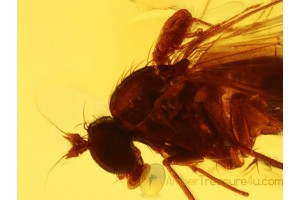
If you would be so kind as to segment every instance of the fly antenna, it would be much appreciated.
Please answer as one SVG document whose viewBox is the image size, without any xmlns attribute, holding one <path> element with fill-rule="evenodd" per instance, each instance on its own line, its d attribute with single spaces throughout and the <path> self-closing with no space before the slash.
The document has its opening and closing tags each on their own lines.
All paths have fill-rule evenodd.
<svg viewBox="0 0 300 200">
<path fill-rule="evenodd" d="M 67 136 L 70 134 L 64 131 L 60 128 L 52 121 L 41 111 L 37 103 L 37 101 L 35 101 L 37 109 L 42 116 L 51 124 L 58 130 Z"/>
<path fill-rule="evenodd" d="M 47 182 L 48 180 L 48 178 L 50 174 L 57 165 L 57 164 L 67 157 L 67 154 L 63 156 L 49 169 L 49 170 L 46 176 L 44 185 L 46 189 Z"/>
<path fill-rule="evenodd" d="M 67 157 L 67 154 L 63 156 L 52 166 L 47 174 L 47 178 L 50 173 L 55 167 L 56 165 L 57 167 L 57 164 Z"/>
</svg>

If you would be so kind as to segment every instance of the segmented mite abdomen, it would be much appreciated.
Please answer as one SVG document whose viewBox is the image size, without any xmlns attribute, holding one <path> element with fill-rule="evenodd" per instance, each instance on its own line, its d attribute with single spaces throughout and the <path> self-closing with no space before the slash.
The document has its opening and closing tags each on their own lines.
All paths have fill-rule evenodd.
<svg viewBox="0 0 300 200">
<path fill-rule="evenodd" d="M 188 35 L 188 30 L 193 22 L 197 20 L 196 19 L 192 17 L 192 16 L 189 11 L 185 9 L 180 9 L 182 10 L 179 10 L 166 21 L 163 27 L 159 37 L 158 41 L 152 54 L 154 62 L 158 65 L 166 64 L 170 59 L 169 54 L 171 54 L 180 46 L 182 42 Z"/>
</svg>

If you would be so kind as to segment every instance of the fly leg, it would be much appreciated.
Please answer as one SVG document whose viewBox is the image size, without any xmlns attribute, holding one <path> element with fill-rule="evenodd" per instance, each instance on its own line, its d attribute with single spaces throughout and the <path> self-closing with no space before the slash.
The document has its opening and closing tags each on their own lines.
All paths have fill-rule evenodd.
<svg viewBox="0 0 300 200">
<path fill-rule="evenodd" d="M 235 94 L 231 97 L 230 108 L 231 120 L 231 124 L 234 136 L 238 143 L 245 146 L 245 147 L 252 148 L 255 142 L 256 137 L 262 134 L 270 134 L 279 135 L 282 130 L 282 122 L 279 120 L 273 117 L 261 108 L 256 107 L 263 107 L 257 104 L 264 104 L 259 100 L 254 100 L 242 94 Z"/>
<path fill-rule="evenodd" d="M 220 185 L 232 191 L 244 196 L 249 196 L 249 193 L 238 189 L 230 185 L 219 179 L 215 177 L 203 170 L 195 166 L 190 166 L 190 167 L 194 172 L 198 172 L 203 175 L 214 181 Z"/>
<path fill-rule="evenodd" d="M 255 158 L 262 160 L 270 164 L 271 165 L 280 169 L 283 169 L 283 163 L 273 159 L 269 157 L 257 152 L 242 145 L 238 145 L 239 149 L 246 154 L 247 154 L 254 157 Z"/>
<path fill-rule="evenodd" d="M 203 158 L 185 149 L 177 147 L 173 145 L 169 144 L 164 144 L 160 153 L 165 159 L 163 160 L 163 164 L 167 169 L 172 176 L 188 198 L 189 200 L 193 200 L 195 199 L 193 195 L 185 184 L 176 172 L 172 167 L 171 165 L 186 165 L 190 166 L 203 161 Z"/>
<path fill-rule="evenodd" d="M 162 152 L 161 153 L 165 158 L 163 161 L 163 165 L 168 169 L 169 173 L 170 173 L 189 199 L 194 199 L 193 195 L 192 194 L 188 188 L 184 183 L 182 180 L 172 167 L 171 165 L 175 165 L 184 166 L 190 167 L 194 172 L 198 172 L 219 184 L 220 185 L 232 191 L 242 195 L 246 196 L 250 195 L 246 192 L 238 189 L 213 176 L 212 175 L 197 167 L 195 166 L 199 163 L 203 161 L 203 157 L 199 156 L 199 155 L 184 149 L 176 147 L 172 145 L 165 145 Z"/>
<path fill-rule="evenodd" d="M 193 200 L 195 199 L 193 195 L 189 189 L 182 180 L 171 166 L 172 163 L 173 165 L 173 161 L 170 159 L 165 159 L 163 162 L 164 166 L 168 169 L 169 172 L 173 177 L 179 186 L 180 186 L 184 193 L 187 197 L 188 199 Z"/>
<path fill-rule="evenodd" d="M 189 189 L 182 180 L 176 172 L 172 167 L 171 165 L 182 165 L 181 162 L 176 161 L 176 159 L 179 157 L 177 156 L 172 156 L 174 157 L 169 157 L 163 160 L 163 164 L 167 169 L 169 172 L 173 177 L 177 183 L 181 188 L 185 194 L 187 196 L 189 200 L 195 200 L 194 196 L 193 195 Z"/>
<path fill-rule="evenodd" d="M 191 192 L 171 166 L 172 165 L 189 166 L 194 172 L 198 172 L 203 175 L 214 181 L 220 185 L 232 191 L 244 196 L 248 196 L 250 194 L 249 193 L 238 189 L 213 176 L 205 171 L 195 166 L 204 159 L 200 157 L 195 155 L 174 155 L 176 156 L 171 156 L 167 158 L 163 161 L 164 166 L 168 169 L 169 173 L 173 176 L 175 180 L 184 192 L 188 198 L 188 199 L 193 200 L 194 198 Z"/>
<path fill-rule="evenodd" d="M 236 147 L 244 153 L 267 162 L 274 166 L 282 169 L 282 163 L 268 157 L 252 150 L 254 144 L 257 137 L 262 134 L 270 134 L 279 135 L 282 131 L 282 122 L 262 110 L 257 108 L 258 104 L 262 104 L 260 101 L 251 99 L 242 94 L 234 94 L 231 98 L 230 108 L 231 120 L 231 124 L 234 136 L 237 142 L 237 146 Z"/>
</svg>

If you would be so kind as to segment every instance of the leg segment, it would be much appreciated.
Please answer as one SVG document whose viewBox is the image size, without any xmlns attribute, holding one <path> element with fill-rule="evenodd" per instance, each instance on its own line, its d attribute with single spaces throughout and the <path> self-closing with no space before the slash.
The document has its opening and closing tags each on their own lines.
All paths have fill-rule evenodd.
<svg viewBox="0 0 300 200">
<path fill-rule="evenodd" d="M 283 163 L 273 159 L 269 157 L 259 153 L 253 150 L 243 146 L 244 145 L 239 145 L 239 149 L 246 154 L 253 156 L 253 157 L 264 161 L 275 167 L 282 169 L 283 169 Z"/>
<path fill-rule="evenodd" d="M 249 196 L 249 193 L 238 189 L 232 186 L 217 178 L 213 176 L 205 171 L 201 169 L 196 167 L 197 166 L 190 166 L 190 167 L 194 172 L 198 172 L 214 181 L 220 185 L 232 191 L 242 195 L 245 196 Z"/>
<path fill-rule="evenodd" d="M 270 106 L 260 99 L 251 98 L 246 96 L 242 94 L 234 94 L 231 98 L 230 108 L 231 120 L 231 124 L 234 136 L 238 143 L 242 145 L 251 149 L 255 142 L 256 137 L 262 134 L 270 134 L 279 135 L 282 130 L 282 123 L 280 120 L 273 117 L 266 111 Z"/>
<path fill-rule="evenodd" d="M 242 195 L 246 196 L 250 195 L 246 192 L 238 189 L 213 176 L 212 175 L 197 167 L 196 166 L 199 162 L 203 161 L 203 158 L 199 158 L 199 156 L 193 155 L 177 155 L 175 156 L 171 156 L 165 159 L 164 159 L 163 163 L 175 180 L 177 182 L 188 198 L 188 199 L 193 200 L 195 199 L 192 194 L 188 188 L 181 179 L 171 166 L 172 165 L 189 166 L 194 172 L 198 172 L 214 181 L 220 185 L 232 191 Z"/>
</svg>

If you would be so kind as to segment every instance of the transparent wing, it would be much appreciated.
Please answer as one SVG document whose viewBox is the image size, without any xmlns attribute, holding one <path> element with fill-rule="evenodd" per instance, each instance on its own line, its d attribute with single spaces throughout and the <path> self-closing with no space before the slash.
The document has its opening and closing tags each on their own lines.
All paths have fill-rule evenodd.
<svg viewBox="0 0 300 200">
<path fill-rule="evenodd" d="M 186 35 L 193 35 L 186 38 L 174 54 L 170 56 L 173 64 L 183 59 L 188 59 L 191 63 L 192 68 L 196 70 L 210 66 L 215 63 L 219 63 L 230 62 L 242 59 L 264 56 L 282 56 L 282 0 L 277 0 L 270 3 L 261 5 L 261 4 L 252 6 L 248 8 L 241 13 L 221 23 L 212 26 L 205 30 L 204 25 L 195 21 L 190 30 L 193 30 Z M 206 31 L 198 31 L 201 29 Z"/>
<path fill-rule="evenodd" d="M 190 68 L 186 77 L 188 79 L 192 79 L 205 80 L 205 82 L 217 83 L 243 92 L 248 94 L 257 95 L 278 101 L 282 101 L 282 46 L 283 42 L 282 37 L 282 15 L 280 12 L 273 15 L 271 12 L 275 10 L 281 11 L 281 1 L 274 1 L 269 4 L 255 6 L 232 18 L 218 25 L 215 25 L 186 42 L 182 46 L 173 56 L 175 62 L 187 58 L 190 62 Z"/>
<path fill-rule="evenodd" d="M 220 34 L 218 38 L 209 45 L 209 46 L 202 54 L 198 55 L 195 53 L 188 57 L 189 60 L 193 60 L 195 69 L 199 64 L 203 68 L 213 64 L 214 63 L 222 63 L 248 59 L 264 56 L 275 56 L 282 57 L 282 15 L 276 17 L 259 22 L 255 22 L 249 25 L 243 26 L 232 27 Z M 197 47 L 194 52 L 200 52 L 203 47 L 199 44 L 199 51 Z"/>
</svg>

